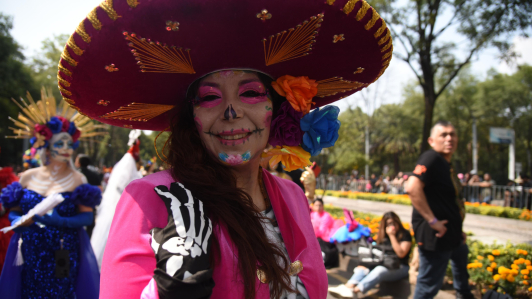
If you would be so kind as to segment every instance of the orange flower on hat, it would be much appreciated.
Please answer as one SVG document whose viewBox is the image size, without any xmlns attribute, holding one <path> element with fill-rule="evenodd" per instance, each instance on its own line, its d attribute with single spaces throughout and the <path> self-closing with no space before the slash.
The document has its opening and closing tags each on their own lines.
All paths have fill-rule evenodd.
<svg viewBox="0 0 532 299">
<path fill-rule="evenodd" d="M 286 98 L 287 100 L 295 110 L 305 114 L 309 113 L 311 105 L 313 104 L 312 99 L 318 92 L 316 80 L 312 80 L 305 76 L 295 77 L 289 75 L 285 75 L 272 82 L 272 86 L 278 94 Z"/>
<path fill-rule="evenodd" d="M 274 169 L 276 165 L 280 162 L 285 166 L 285 170 L 289 172 L 301 168 L 303 168 L 311 164 L 310 160 L 310 154 L 304 150 L 299 146 L 278 146 L 262 154 L 263 158 L 267 157 L 271 157 L 269 163 L 271 168 Z"/>
</svg>

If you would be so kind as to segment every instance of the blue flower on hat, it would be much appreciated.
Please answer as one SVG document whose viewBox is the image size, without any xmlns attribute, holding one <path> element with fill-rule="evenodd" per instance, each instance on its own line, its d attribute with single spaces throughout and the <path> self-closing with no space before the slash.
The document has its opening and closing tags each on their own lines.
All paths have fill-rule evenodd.
<svg viewBox="0 0 532 299">
<path fill-rule="evenodd" d="M 47 126 L 49 127 L 53 134 L 61 133 L 62 129 L 63 124 L 61 120 L 56 117 L 51 117 L 49 122 L 47 122 Z"/>
<path fill-rule="evenodd" d="M 305 132 L 303 136 L 302 148 L 307 151 L 313 156 L 319 154 L 322 149 L 333 146 L 338 138 L 338 132 L 340 125 L 340 121 L 338 120 L 339 108 L 335 106 L 326 106 L 321 109 L 317 108 L 302 118 L 300 122 L 301 129 Z"/>
<path fill-rule="evenodd" d="M 75 134 L 77 128 L 76 127 L 74 123 L 75 122 L 70 122 L 70 124 L 68 130 L 69 135 L 72 135 L 70 136 L 74 135 L 74 132 Z"/>
</svg>

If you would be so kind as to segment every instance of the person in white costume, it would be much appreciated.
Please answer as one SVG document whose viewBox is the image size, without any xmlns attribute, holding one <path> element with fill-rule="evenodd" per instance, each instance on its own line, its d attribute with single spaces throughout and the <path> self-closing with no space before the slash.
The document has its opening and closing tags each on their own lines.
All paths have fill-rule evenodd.
<svg viewBox="0 0 532 299">
<path fill-rule="evenodd" d="M 132 130 L 129 135 L 129 140 L 128 145 L 130 148 L 120 161 L 113 168 L 100 205 L 97 209 L 97 215 L 94 229 L 91 238 L 91 243 L 100 269 L 102 262 L 103 256 L 109 233 L 116 207 L 123 191 L 130 182 L 136 179 L 142 178 L 141 174 L 138 170 L 137 164 L 139 160 L 139 142 L 138 138 L 141 134 L 141 130 Z"/>
</svg>

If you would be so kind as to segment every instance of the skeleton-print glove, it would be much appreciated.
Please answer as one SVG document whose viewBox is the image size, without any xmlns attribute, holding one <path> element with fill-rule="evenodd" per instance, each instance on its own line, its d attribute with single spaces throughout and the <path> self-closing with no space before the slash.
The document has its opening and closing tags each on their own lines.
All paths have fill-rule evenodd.
<svg viewBox="0 0 532 299">
<path fill-rule="evenodd" d="M 151 245 L 155 253 L 157 263 L 154 278 L 157 283 L 159 298 L 169 298 L 177 296 L 181 298 L 209 298 L 211 294 L 214 283 L 210 266 L 210 246 L 212 234 L 212 222 L 205 214 L 202 201 L 192 196 L 191 192 L 180 183 L 171 183 L 170 190 L 165 186 L 158 186 L 153 189 L 164 202 L 168 212 L 168 222 L 166 227 L 151 229 L 152 240 Z"/>
</svg>

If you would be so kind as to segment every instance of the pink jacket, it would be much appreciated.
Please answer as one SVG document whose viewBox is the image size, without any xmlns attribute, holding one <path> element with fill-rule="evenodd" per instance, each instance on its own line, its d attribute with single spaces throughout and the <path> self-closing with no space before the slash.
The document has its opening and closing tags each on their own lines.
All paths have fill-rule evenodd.
<svg viewBox="0 0 532 299">
<path fill-rule="evenodd" d="M 100 290 L 100 298 L 158 298 L 155 282 L 152 278 L 156 263 L 155 256 L 150 245 L 150 229 L 166 227 L 168 214 L 163 202 L 153 190 L 158 185 L 168 186 L 174 181 L 167 170 L 133 181 L 124 191 L 116 209 L 103 259 Z M 326 298 L 328 282 L 320 248 L 314 233 L 309 214 L 307 200 L 300 188 L 292 182 L 275 177 L 264 171 L 263 179 L 286 246 L 291 262 L 298 260 L 302 262 L 303 270 L 298 274 L 306 288 L 311 299 Z M 215 284 L 211 298 L 243 298 L 244 285 L 239 273 L 237 255 L 229 235 L 223 226 L 215 226 L 214 231 L 221 248 L 221 260 L 212 273 Z M 260 283 L 256 277 L 257 294 L 256 298 L 270 298 L 268 285 Z"/>
<path fill-rule="evenodd" d="M 316 237 L 320 237 L 323 240 L 328 242 L 330 238 L 332 229 L 334 225 L 334 220 L 329 213 L 324 211 L 321 214 L 317 212 L 311 212 L 310 216 Z"/>
</svg>

